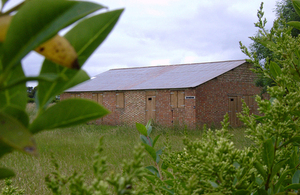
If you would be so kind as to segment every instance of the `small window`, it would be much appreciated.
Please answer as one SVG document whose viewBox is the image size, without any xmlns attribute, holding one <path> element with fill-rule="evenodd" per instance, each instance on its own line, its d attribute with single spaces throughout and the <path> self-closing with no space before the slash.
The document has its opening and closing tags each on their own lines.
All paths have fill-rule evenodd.
<svg viewBox="0 0 300 195">
<path fill-rule="evenodd" d="M 172 109 L 173 108 L 177 108 L 178 106 L 178 104 L 177 101 L 178 103 L 177 99 L 178 99 L 177 95 L 177 91 L 172 91 L 171 94 L 170 101 Z"/>
<path fill-rule="evenodd" d="M 178 108 L 186 106 L 185 105 L 185 92 L 183 91 L 178 91 Z"/>
<path fill-rule="evenodd" d="M 124 108 L 124 93 L 117 93 L 116 96 L 117 97 L 116 100 L 117 98 L 116 103 L 116 107 L 119 108 Z"/>
<path fill-rule="evenodd" d="M 230 101 L 234 101 L 233 97 L 232 99 L 231 97 Z"/>
<path fill-rule="evenodd" d="M 151 99 L 153 98 L 148 98 L 149 101 L 153 100 Z"/>
</svg>

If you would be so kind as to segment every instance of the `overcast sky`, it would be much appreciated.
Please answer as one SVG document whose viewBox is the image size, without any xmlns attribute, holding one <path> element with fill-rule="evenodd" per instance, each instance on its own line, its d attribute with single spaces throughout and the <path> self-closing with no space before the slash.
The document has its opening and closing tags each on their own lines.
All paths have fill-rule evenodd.
<svg viewBox="0 0 300 195">
<path fill-rule="evenodd" d="M 254 26 L 254 22 L 257 22 L 257 11 L 259 8 L 261 0 L 165 0 L 93 0 L 97 3 L 108 6 L 110 10 L 121 8 L 126 8 L 116 26 L 108 37 L 84 65 L 83 69 L 87 71 L 90 76 L 94 76 L 102 72 L 115 68 L 138 67 L 147 66 L 220 61 L 244 59 L 247 57 L 239 50 L 239 40 L 247 46 L 252 42 L 248 37 L 254 35 L 257 30 Z M 43 58 L 32 52 L 23 61 L 26 75 L 34 75 L 38 74 Z M 264 0 L 264 6 L 265 16 L 268 21 L 268 27 L 271 27 L 275 16 L 274 10 L 276 2 L 275 0 Z"/>
</svg>

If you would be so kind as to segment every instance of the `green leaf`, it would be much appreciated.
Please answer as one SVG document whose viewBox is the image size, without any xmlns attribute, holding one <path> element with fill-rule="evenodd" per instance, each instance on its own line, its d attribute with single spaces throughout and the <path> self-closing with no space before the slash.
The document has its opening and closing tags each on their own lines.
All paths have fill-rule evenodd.
<svg viewBox="0 0 300 195">
<path fill-rule="evenodd" d="M 274 159 L 274 148 L 273 143 L 271 139 L 266 140 L 263 144 L 262 158 L 264 162 L 265 165 L 267 165 L 269 171 L 270 170 L 272 169 L 272 167 Z"/>
<path fill-rule="evenodd" d="M 160 177 L 158 170 L 153 166 L 146 166 L 148 167 L 144 167 L 148 170 L 154 175 L 158 177 Z"/>
<path fill-rule="evenodd" d="M 299 190 L 300 188 L 300 184 L 298 183 L 293 183 L 295 184 L 291 184 L 285 187 L 284 190 L 286 190 L 290 189 Z"/>
<path fill-rule="evenodd" d="M 140 139 L 141 139 L 143 143 L 148 144 L 148 140 L 146 136 L 142 135 L 140 135 Z"/>
<path fill-rule="evenodd" d="M 40 75 L 36 77 L 24 77 L 26 76 L 19 78 L 17 78 L 11 82 L 7 86 L 0 88 L 0 90 L 12 88 L 13 87 L 20 84 L 23 84 L 29 81 L 44 81 L 53 82 L 60 76 L 56 74 L 43 74 L 41 75 Z"/>
<path fill-rule="evenodd" d="M 3 64 L 5 68 L 11 68 L 21 61 L 22 58 L 42 43 L 54 36 L 60 30 L 64 28 L 85 16 L 105 7 L 94 3 L 87 2 L 71 1 L 36 0 L 32 0 L 25 3 L 14 16 L 7 32 L 6 38 L 3 44 Z"/>
<path fill-rule="evenodd" d="M 287 23 L 288 25 L 292 26 L 292 27 L 297 29 L 300 30 L 300 22 L 298 21 L 291 21 Z"/>
<path fill-rule="evenodd" d="M 85 19 L 79 23 L 64 36 L 74 47 L 78 54 L 78 58 L 79 64 L 84 64 L 89 57 L 98 47 L 106 38 L 113 28 L 117 22 L 120 16 L 124 10 L 122 9 L 107 12 Z M 77 38 L 80 37 L 80 39 Z"/>
<path fill-rule="evenodd" d="M 0 158 L 4 156 L 4 155 L 13 151 L 13 148 L 6 144 L 2 141 L 0 139 Z"/>
<path fill-rule="evenodd" d="M 33 137 L 26 127 L 24 127 L 24 125 L 14 118 L 10 116 L 3 113 L 0 113 L 0 121 L 1 125 L 0 132 L 0 141 L 1 141 L 13 148 L 26 153 L 35 155 L 37 154 L 36 145 L 34 141 Z"/>
<path fill-rule="evenodd" d="M 293 142 L 300 144 L 300 137 L 298 136 L 296 136 L 292 138 L 287 141 L 281 145 L 280 146 L 279 148 L 283 147 L 291 143 L 295 143 Z"/>
<path fill-rule="evenodd" d="M 275 78 L 283 74 L 282 73 L 280 66 L 276 63 L 272 61 L 270 63 L 270 71 L 271 75 Z"/>
<path fill-rule="evenodd" d="M 111 31 L 118 20 L 123 10 L 117 10 L 115 11 L 107 12 L 84 20 L 80 22 L 64 36 L 70 43 L 74 48 L 78 55 L 78 61 L 82 66 L 85 62 L 99 45 L 102 43 Z M 45 60 L 40 73 L 53 73 L 61 75 L 66 78 L 57 81 L 53 83 L 51 82 L 39 82 L 39 90 L 44 89 L 48 91 L 40 91 L 38 99 L 42 108 L 55 97 L 55 95 L 62 93 L 63 91 L 89 79 L 88 75 L 84 71 L 76 72 L 76 70 L 71 70 L 60 66 L 50 61 Z"/>
<path fill-rule="evenodd" d="M 166 174 L 167 178 L 171 178 L 174 179 L 174 177 L 172 173 L 164 169 L 161 170 Z"/>
<path fill-rule="evenodd" d="M 297 195 L 297 193 L 291 192 L 281 192 L 274 194 L 275 195 Z"/>
<path fill-rule="evenodd" d="M 280 168 L 285 168 L 286 162 L 288 160 L 282 160 L 280 161 L 276 164 L 275 165 L 273 169 L 272 170 L 271 176 L 270 177 L 270 181 L 272 181 L 273 177 L 278 174 L 280 173 L 278 172 L 282 169 Z"/>
<path fill-rule="evenodd" d="M 274 42 L 270 41 L 265 41 L 259 40 L 261 41 L 257 41 L 265 47 L 268 48 L 272 47 L 276 47 L 276 44 Z"/>
<path fill-rule="evenodd" d="M 235 195 L 249 195 L 250 193 L 250 191 L 246 190 L 237 190 L 237 191 L 232 194 Z"/>
<path fill-rule="evenodd" d="M 268 195 L 267 191 L 263 189 L 259 189 L 257 190 L 258 194 L 259 195 Z"/>
<path fill-rule="evenodd" d="M 153 147 L 154 147 L 161 134 L 160 134 L 156 136 L 153 142 Z"/>
<path fill-rule="evenodd" d="M 161 165 L 161 169 L 165 170 L 169 167 L 167 163 L 163 162 Z"/>
<path fill-rule="evenodd" d="M 161 149 L 157 151 L 156 152 L 156 163 L 159 163 L 160 159 L 160 155 L 162 154 L 162 149 Z"/>
<path fill-rule="evenodd" d="M 27 113 L 25 111 L 14 105 L 8 105 L 10 106 L 6 106 L 4 109 L 0 110 L 4 113 L 13 117 L 24 125 L 24 127 L 28 128 L 29 122 L 29 117 Z"/>
<path fill-rule="evenodd" d="M 292 0 L 293 6 L 297 14 L 300 16 L 300 4 L 299 0 Z"/>
<path fill-rule="evenodd" d="M 261 174 L 263 178 L 265 178 L 267 174 L 263 167 L 263 165 L 257 161 L 256 160 L 253 164 L 255 168 L 256 168 L 259 173 L 260 174 Z"/>
<path fill-rule="evenodd" d="M 140 123 L 136 123 L 136 127 L 139 132 L 143 135 L 147 137 L 147 131 L 146 127 L 142 124 Z"/>
<path fill-rule="evenodd" d="M 146 150 L 150 155 L 155 162 L 156 162 L 156 158 L 157 156 L 155 151 L 153 147 L 152 147 L 147 144 L 142 143 L 144 144 L 142 145 L 144 145 Z"/>
<path fill-rule="evenodd" d="M 237 170 L 240 166 L 240 164 L 239 163 L 235 161 L 233 164 L 233 165 Z"/>
<path fill-rule="evenodd" d="M 91 100 L 83 99 L 67 99 L 56 104 L 48 108 L 46 111 L 39 115 L 37 117 L 32 123 L 29 128 L 32 133 L 36 133 L 44 129 L 50 129 L 66 127 L 73 125 L 75 125 L 99 118 L 104 116 L 110 112 L 99 104 Z"/>
<path fill-rule="evenodd" d="M 160 187 L 160 189 L 162 189 L 172 195 L 175 193 L 174 190 L 171 190 L 165 187 Z"/>
<path fill-rule="evenodd" d="M 4 168 L 0 168 L 0 180 L 3 179 L 5 179 L 10 177 L 14 177 L 15 175 L 15 173 L 10 169 Z"/>
<path fill-rule="evenodd" d="M 291 170 L 287 170 L 281 174 L 279 179 L 275 185 L 274 192 L 278 192 L 278 191 L 280 188 L 282 183 L 286 178 L 288 174 L 289 174 Z"/>
<path fill-rule="evenodd" d="M 300 170 L 297 170 L 294 174 L 292 178 L 292 183 L 295 184 L 299 184 L 300 180 Z M 298 189 L 300 189 L 299 187 Z"/>
<path fill-rule="evenodd" d="M 151 121 L 150 119 L 146 125 L 147 132 L 147 136 L 151 136 L 150 135 L 152 131 Z"/>
<path fill-rule="evenodd" d="M 68 69 L 58 65 L 53 64 L 50 60 L 45 60 L 40 74 L 51 73 L 56 74 L 61 76 L 54 82 L 52 82 L 40 81 L 39 84 L 37 92 L 37 99 L 39 103 L 38 108 L 40 107 L 45 108 L 55 97 L 57 95 L 61 93 L 66 89 L 74 86 L 89 79 L 89 77 L 87 73 L 83 70 L 78 70 Z"/>
<path fill-rule="evenodd" d="M 18 107 L 23 110 L 25 110 L 27 103 L 27 89 L 25 83 L 14 86 L 8 89 L 2 90 L 0 90 L 0 102 L 1 102 L 0 106 L 0 110 L 4 110 L 6 106 L 14 106 Z M 3 86 L 4 87 L 11 84 L 15 79 L 16 78 L 20 78 L 25 76 L 22 67 L 20 63 L 16 68 L 7 75 L 6 80 Z"/>
<path fill-rule="evenodd" d="M 212 181 L 209 181 L 209 182 L 213 188 L 218 188 L 220 186 L 218 184 Z"/>
</svg>

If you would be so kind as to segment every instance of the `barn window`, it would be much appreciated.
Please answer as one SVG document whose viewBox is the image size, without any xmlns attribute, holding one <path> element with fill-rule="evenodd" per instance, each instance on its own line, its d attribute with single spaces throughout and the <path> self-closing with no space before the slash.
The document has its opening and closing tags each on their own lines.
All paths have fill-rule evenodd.
<svg viewBox="0 0 300 195">
<path fill-rule="evenodd" d="M 171 98 L 170 99 L 171 103 L 171 107 L 173 108 L 177 108 L 178 107 L 177 100 L 177 91 L 172 91 L 171 94 Z"/>
<path fill-rule="evenodd" d="M 178 108 L 186 106 L 185 105 L 185 92 L 183 91 L 178 91 Z"/>
<path fill-rule="evenodd" d="M 124 93 L 117 93 L 116 96 L 117 98 L 116 103 L 116 107 L 119 108 L 124 108 Z"/>
<path fill-rule="evenodd" d="M 171 102 L 170 104 L 172 108 L 180 108 L 185 106 L 185 92 L 183 91 L 172 91 L 171 94 L 170 102 Z"/>
</svg>

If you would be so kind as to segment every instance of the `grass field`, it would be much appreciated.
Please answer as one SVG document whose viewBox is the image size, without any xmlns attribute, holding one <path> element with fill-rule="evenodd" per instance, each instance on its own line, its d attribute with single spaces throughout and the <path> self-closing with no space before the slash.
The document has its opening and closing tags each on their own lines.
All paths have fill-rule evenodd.
<svg viewBox="0 0 300 195">
<path fill-rule="evenodd" d="M 87 178 L 86 182 L 90 182 L 93 178 L 92 170 L 93 156 L 100 137 L 104 135 L 104 150 L 103 155 L 107 156 L 107 161 L 112 171 L 120 171 L 120 164 L 123 159 L 131 159 L 132 155 L 132 151 L 135 145 L 140 142 L 138 131 L 134 127 L 126 126 L 107 126 L 85 125 L 81 125 L 75 127 L 63 129 L 59 129 L 52 131 L 45 131 L 38 134 L 35 137 L 38 147 L 39 153 L 39 157 L 34 157 L 23 154 L 19 152 L 14 152 L 5 156 L 0 162 L 0 167 L 12 168 L 16 172 L 16 176 L 13 180 L 13 185 L 25 190 L 25 194 L 51 194 L 47 188 L 44 181 L 45 176 L 55 169 L 50 161 L 52 153 L 60 166 L 62 172 L 69 176 L 75 171 L 86 174 Z M 153 137 L 161 133 L 161 137 L 157 143 L 157 149 L 162 148 L 167 136 L 167 134 L 169 138 L 174 152 L 183 148 L 182 138 L 184 137 L 184 128 L 177 127 L 172 129 L 156 126 L 153 130 Z M 244 137 L 244 129 L 233 129 L 230 131 L 234 134 L 233 141 L 239 149 L 251 143 Z M 202 130 L 186 130 L 191 139 L 201 138 Z M 150 158 L 145 158 L 145 165 L 151 164 Z M 0 188 L 3 186 L 4 182 L 0 180 Z"/>
</svg>

